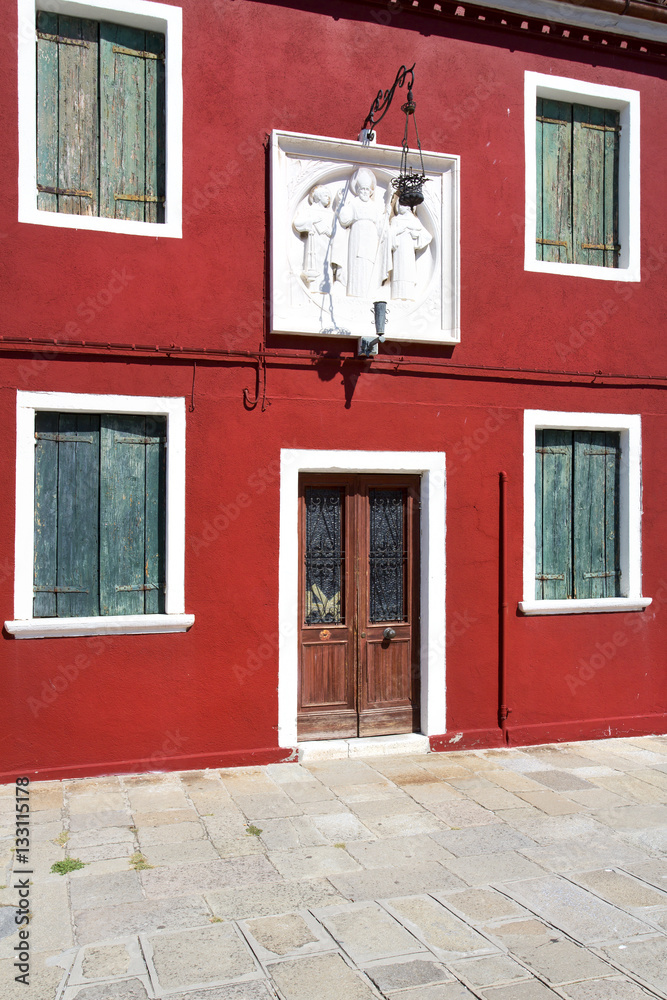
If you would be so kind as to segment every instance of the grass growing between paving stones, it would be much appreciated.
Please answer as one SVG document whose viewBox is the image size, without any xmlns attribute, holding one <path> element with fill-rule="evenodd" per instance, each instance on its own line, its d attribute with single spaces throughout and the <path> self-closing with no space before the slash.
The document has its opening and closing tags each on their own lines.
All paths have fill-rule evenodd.
<svg viewBox="0 0 667 1000">
<path fill-rule="evenodd" d="M 59 846 L 65 846 L 69 838 L 69 831 L 63 830 L 55 839 L 54 837 L 53 843 Z"/>
<path fill-rule="evenodd" d="M 250 824 L 246 829 L 248 835 L 256 836 L 260 836 L 263 830 L 252 824 Z"/>
<path fill-rule="evenodd" d="M 63 875 L 75 870 L 82 869 L 86 864 L 79 859 L 69 857 L 55 863 L 51 866 L 51 872 Z"/>
<path fill-rule="evenodd" d="M 128 860 L 130 867 L 137 871 L 149 869 L 153 869 L 155 867 L 150 864 L 146 858 L 141 852 L 137 851 Z"/>
</svg>

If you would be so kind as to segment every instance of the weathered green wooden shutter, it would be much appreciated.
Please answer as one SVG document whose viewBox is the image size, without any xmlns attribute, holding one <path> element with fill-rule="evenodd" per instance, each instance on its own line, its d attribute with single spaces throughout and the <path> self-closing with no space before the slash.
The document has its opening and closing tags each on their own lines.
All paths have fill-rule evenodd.
<svg viewBox="0 0 667 1000">
<path fill-rule="evenodd" d="M 37 412 L 35 426 L 35 540 L 33 616 L 38 617 L 85 617 L 98 615 L 164 613 L 166 486 L 166 419 L 162 417 L 77 415 Z"/>
<path fill-rule="evenodd" d="M 41 12 L 37 13 L 37 205 L 42 210 L 81 215 L 97 215 L 99 190 L 98 23 L 90 20 Z"/>
<path fill-rule="evenodd" d="M 565 599 L 572 596 L 572 432 L 559 430 L 537 430 L 536 435 L 536 599 Z"/>
<path fill-rule="evenodd" d="M 156 613 L 164 608 L 163 546 L 165 503 L 164 458 L 164 420 L 137 416 L 111 415 L 101 418 L 100 447 L 101 480 L 100 497 L 100 607 L 103 615 Z"/>
<path fill-rule="evenodd" d="M 58 430 L 58 413 L 35 413 L 35 520 L 34 543 L 34 588 L 33 613 L 35 617 L 55 617 L 57 613 L 56 603 L 57 567 L 58 452 L 58 444 L 56 438 Z"/>
<path fill-rule="evenodd" d="M 563 263 L 572 261 L 572 193 L 571 180 L 572 142 L 572 105 L 562 102 L 538 98 L 536 130 L 537 176 L 536 208 L 537 218 L 537 259 Z"/>
<path fill-rule="evenodd" d="M 99 417 L 93 415 L 37 413 L 35 425 L 35 536 L 34 617 L 86 617 L 99 615 L 98 581 Z"/>
<path fill-rule="evenodd" d="M 578 431 L 574 433 L 574 510 L 573 514 L 574 596 L 578 598 L 597 598 L 618 596 L 620 583 L 618 552 L 618 482 L 620 451 L 619 433 Z"/>
<path fill-rule="evenodd" d="M 573 208 L 574 262 L 602 266 L 618 266 L 618 183 L 619 115 L 617 111 L 581 105 L 573 105 Z"/>
<path fill-rule="evenodd" d="M 164 148 L 164 64 L 165 38 L 162 34 L 101 22 L 100 27 L 100 171 L 101 175 L 100 214 L 112 218 L 161 222 L 164 217 L 163 207 L 165 187 Z"/>
<path fill-rule="evenodd" d="M 618 176 L 620 117 L 617 111 L 538 98 L 536 132 L 537 176 L 536 206 L 537 224 L 537 259 L 561 262 L 570 262 L 612 267 L 618 265 Z"/>
</svg>

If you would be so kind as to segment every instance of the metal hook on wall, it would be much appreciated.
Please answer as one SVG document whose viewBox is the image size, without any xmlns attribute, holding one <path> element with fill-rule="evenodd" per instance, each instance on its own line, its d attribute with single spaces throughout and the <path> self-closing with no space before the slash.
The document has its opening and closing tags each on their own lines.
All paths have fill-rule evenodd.
<svg viewBox="0 0 667 1000">
<path fill-rule="evenodd" d="M 266 368 L 266 360 L 262 345 L 260 343 L 257 360 L 257 368 L 255 394 L 254 399 L 250 397 L 252 391 L 248 388 L 244 388 L 243 392 L 244 404 L 246 408 L 251 410 L 255 408 L 260 400 L 261 395 L 261 412 L 265 412 L 267 406 L 271 404 L 266 398 L 266 383 L 267 379 Z"/>
</svg>

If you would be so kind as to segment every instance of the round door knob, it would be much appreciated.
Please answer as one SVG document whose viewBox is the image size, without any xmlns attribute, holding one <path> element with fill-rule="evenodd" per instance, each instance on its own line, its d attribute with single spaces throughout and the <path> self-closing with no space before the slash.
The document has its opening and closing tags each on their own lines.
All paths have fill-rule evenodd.
<svg viewBox="0 0 667 1000">
<path fill-rule="evenodd" d="M 385 639 L 390 640 L 394 638 L 396 633 L 394 629 L 390 627 L 386 627 L 384 631 L 383 635 Z"/>
</svg>

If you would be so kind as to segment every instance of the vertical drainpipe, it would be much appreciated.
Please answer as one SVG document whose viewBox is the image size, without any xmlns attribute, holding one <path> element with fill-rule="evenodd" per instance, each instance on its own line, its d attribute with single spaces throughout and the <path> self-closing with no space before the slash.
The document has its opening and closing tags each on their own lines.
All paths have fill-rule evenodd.
<svg viewBox="0 0 667 1000">
<path fill-rule="evenodd" d="M 499 544 L 499 628 L 498 651 L 499 701 L 498 719 L 502 734 L 503 743 L 509 746 L 509 734 L 507 726 L 507 718 L 510 712 L 507 706 L 506 689 L 506 651 L 508 611 L 507 594 L 507 484 L 508 478 L 506 472 L 502 471 L 499 473 L 500 485 L 500 521 Z"/>
</svg>

